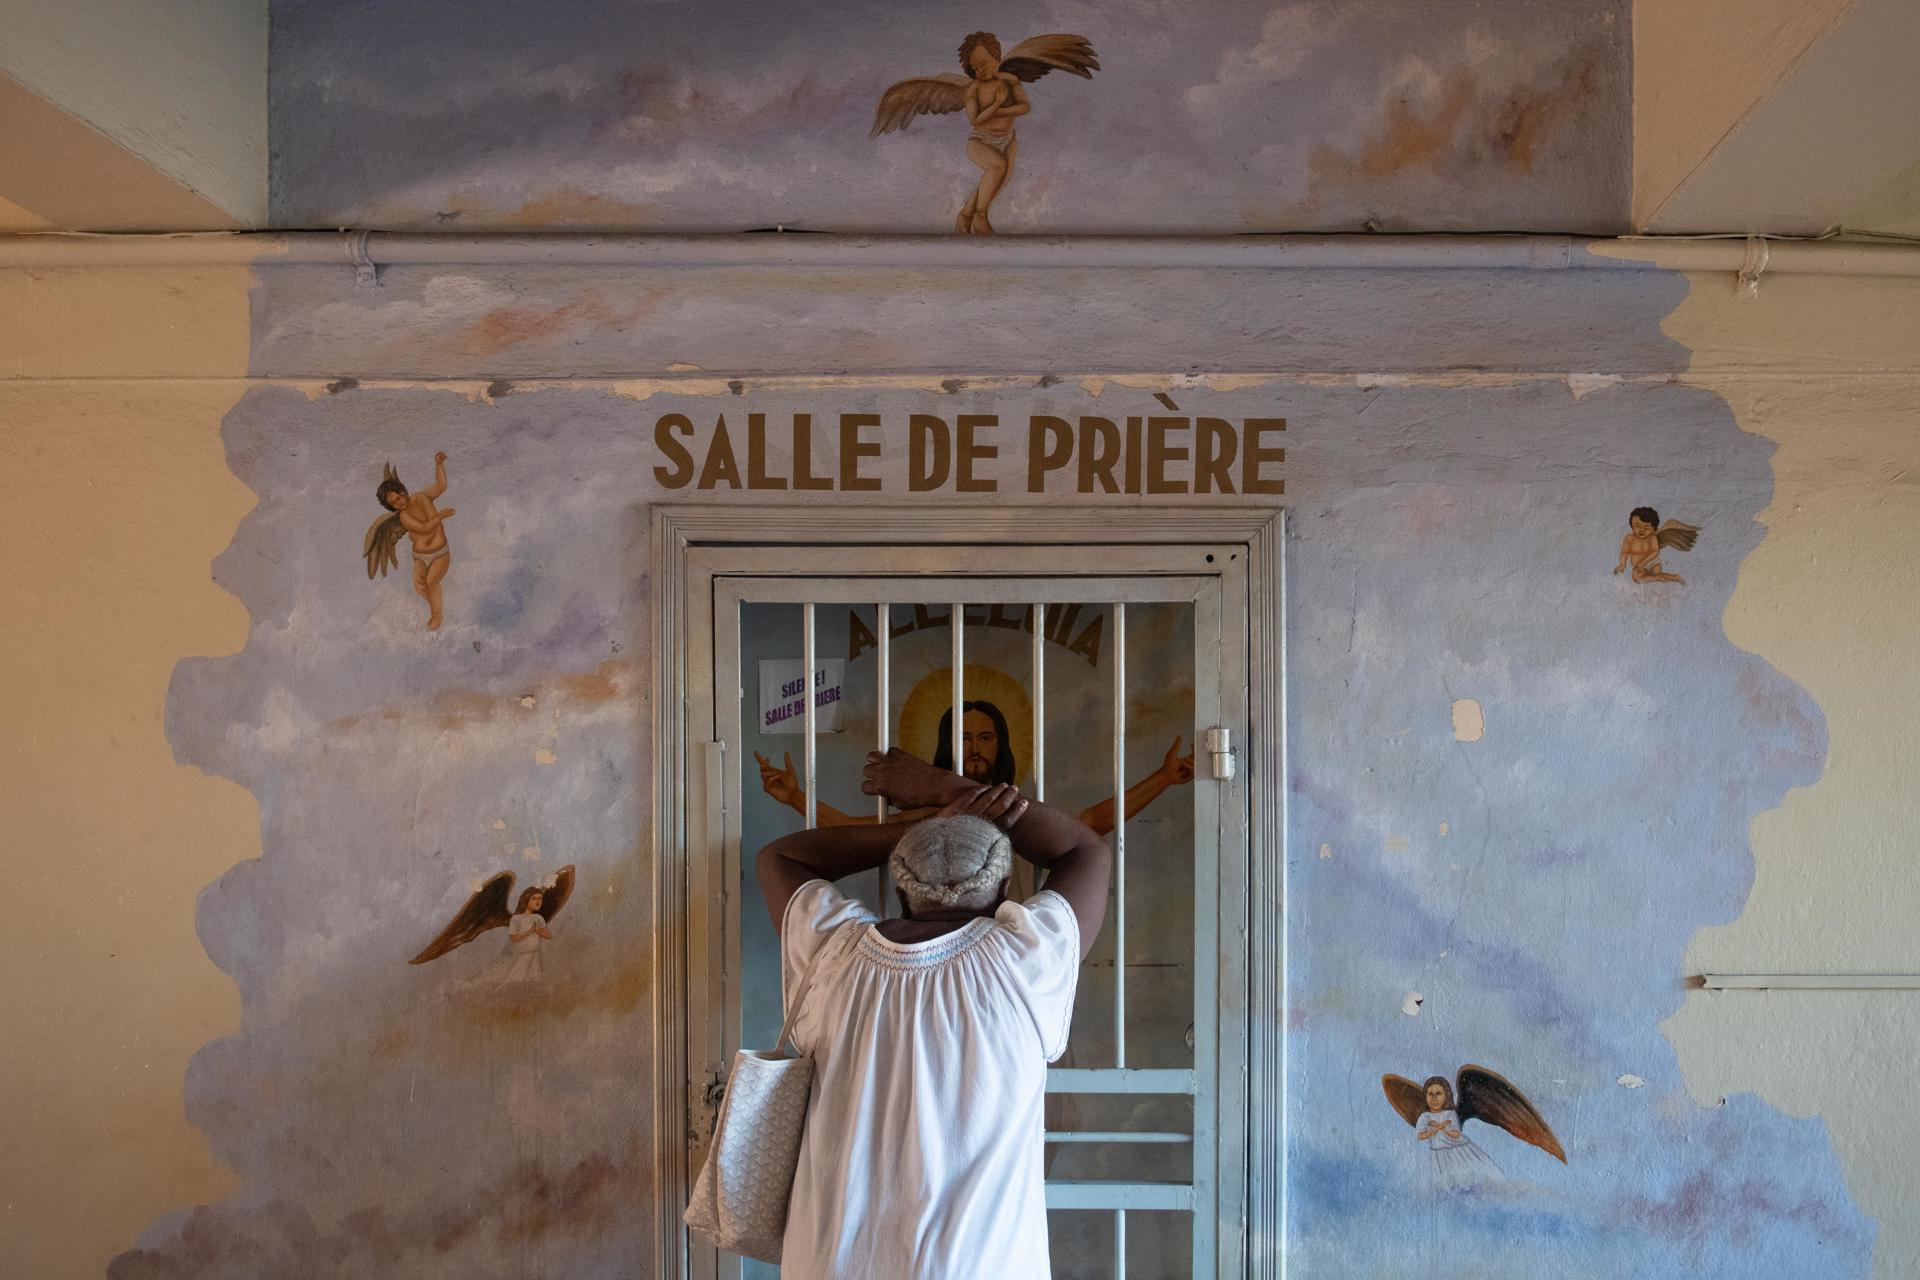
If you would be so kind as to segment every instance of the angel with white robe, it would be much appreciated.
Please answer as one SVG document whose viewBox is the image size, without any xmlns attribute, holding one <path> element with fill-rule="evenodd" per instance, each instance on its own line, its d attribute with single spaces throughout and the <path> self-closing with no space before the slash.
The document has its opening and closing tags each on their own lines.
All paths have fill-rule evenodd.
<svg viewBox="0 0 1920 1280">
<path fill-rule="evenodd" d="M 1471 1191 L 1505 1181 L 1499 1165 L 1465 1133 L 1464 1124 L 1473 1118 L 1498 1127 L 1566 1162 L 1563 1148 L 1544 1119 L 1519 1090 L 1499 1074 L 1470 1063 L 1460 1068 L 1454 1083 L 1435 1075 L 1419 1086 L 1407 1078 L 1389 1073 L 1381 1082 L 1389 1103 L 1415 1131 L 1415 1137 L 1428 1154 L 1428 1187 L 1435 1192 Z"/>
<path fill-rule="evenodd" d="M 459 985 L 461 989 L 477 988 L 492 991 L 523 989 L 541 981 L 544 969 L 543 950 L 554 938 L 548 926 L 570 897 L 575 878 L 575 868 L 569 864 L 537 885 L 526 888 L 510 910 L 515 875 L 510 871 L 501 871 L 480 885 L 462 908 L 434 940 L 408 963 L 428 963 L 493 929 L 507 928 L 507 945 L 495 959 Z"/>
<path fill-rule="evenodd" d="M 998 39 L 990 32 L 974 32 L 965 38 L 957 51 L 964 75 L 949 73 L 905 79 L 889 87 L 880 98 L 870 136 L 906 129 L 916 115 L 965 112 L 970 126 L 966 153 L 982 174 L 954 220 L 957 234 L 993 234 L 988 207 L 1011 176 L 1018 148 L 1013 121 L 1032 110 L 1025 86 L 1058 69 L 1088 79 L 1100 66 L 1088 39 L 1070 34 L 1043 34 L 1018 43 L 1003 57 Z"/>
</svg>

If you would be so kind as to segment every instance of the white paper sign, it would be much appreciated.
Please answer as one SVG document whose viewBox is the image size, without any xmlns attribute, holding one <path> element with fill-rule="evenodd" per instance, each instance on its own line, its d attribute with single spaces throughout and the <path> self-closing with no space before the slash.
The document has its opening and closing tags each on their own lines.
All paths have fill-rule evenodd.
<svg viewBox="0 0 1920 1280">
<path fill-rule="evenodd" d="M 803 662 L 799 658 L 760 661 L 760 731 L 767 734 L 804 733 Z M 844 659 L 821 659 L 816 662 L 813 679 L 817 732 L 836 733 L 841 729 L 841 703 L 846 663 Z"/>
</svg>

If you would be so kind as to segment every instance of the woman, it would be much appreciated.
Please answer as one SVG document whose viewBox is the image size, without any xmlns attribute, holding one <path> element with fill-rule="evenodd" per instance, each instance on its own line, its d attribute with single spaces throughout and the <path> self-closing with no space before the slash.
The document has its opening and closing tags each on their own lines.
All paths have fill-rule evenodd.
<svg viewBox="0 0 1920 1280">
<path fill-rule="evenodd" d="M 1042 1160 L 1046 1065 L 1065 1051 L 1078 968 L 1104 920 L 1111 856 L 1097 835 L 1067 815 L 1019 796 L 1011 785 L 983 786 L 897 751 L 869 755 L 863 790 L 905 809 L 938 807 L 938 816 L 919 822 L 801 831 L 775 841 L 758 854 L 758 878 L 781 941 L 784 991 L 799 1002 L 792 1039 L 816 1064 L 783 1248 L 785 1280 L 975 1280 L 980 1277 L 1049 1277 Z M 835 889 L 832 880 L 888 865 L 903 909 L 901 918 L 884 920 Z M 1048 871 L 1047 888 L 1022 904 L 1004 895 L 1015 854 Z"/>
</svg>

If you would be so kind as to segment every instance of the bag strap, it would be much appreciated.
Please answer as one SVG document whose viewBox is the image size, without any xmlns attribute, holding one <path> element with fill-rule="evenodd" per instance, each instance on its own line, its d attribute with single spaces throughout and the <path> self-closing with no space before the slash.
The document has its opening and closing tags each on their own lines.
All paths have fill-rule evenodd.
<svg viewBox="0 0 1920 1280">
<path fill-rule="evenodd" d="M 773 1053 L 782 1053 L 789 1040 L 805 997 L 811 986 L 821 960 L 821 947 L 816 949 L 814 957 L 800 983 L 793 1000 L 789 1002 L 781 1032 L 773 1047 Z M 794 1044 L 795 1054 L 798 1057 L 798 1045 Z"/>
</svg>

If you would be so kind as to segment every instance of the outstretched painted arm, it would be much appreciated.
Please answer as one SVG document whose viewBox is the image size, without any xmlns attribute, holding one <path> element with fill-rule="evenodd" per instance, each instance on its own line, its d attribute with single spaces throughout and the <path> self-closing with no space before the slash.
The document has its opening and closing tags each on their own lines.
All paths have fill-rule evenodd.
<svg viewBox="0 0 1920 1280">
<path fill-rule="evenodd" d="M 770 797 L 805 817 L 807 795 L 805 789 L 800 785 L 790 752 L 785 753 L 783 766 L 776 766 L 763 754 L 755 752 L 763 790 Z M 876 814 L 853 815 L 840 810 L 824 801 L 817 801 L 815 805 L 815 822 L 820 828 L 878 824 L 880 820 Z M 910 822 L 933 815 L 940 806 L 935 805 L 902 812 L 889 817 L 888 823 Z"/>
<path fill-rule="evenodd" d="M 435 480 L 433 484 L 421 492 L 430 499 L 437 499 L 445 490 L 448 484 L 445 466 L 447 456 L 443 451 L 435 454 Z"/>
<path fill-rule="evenodd" d="M 1195 776 L 1193 752 L 1181 753 L 1182 737 L 1177 735 L 1159 767 L 1128 788 L 1125 794 L 1126 816 L 1131 819 L 1171 787 L 1191 782 Z M 1110 835 L 1115 826 L 1115 801 L 1111 797 L 1086 809 L 1079 815 L 1080 821 L 1101 836 Z"/>
</svg>

